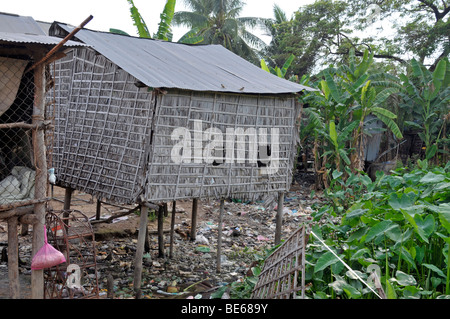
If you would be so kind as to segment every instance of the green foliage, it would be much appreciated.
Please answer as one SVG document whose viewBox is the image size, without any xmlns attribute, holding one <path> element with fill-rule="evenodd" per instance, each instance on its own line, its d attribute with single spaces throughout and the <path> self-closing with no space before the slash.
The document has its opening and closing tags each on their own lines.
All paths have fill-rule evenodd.
<svg viewBox="0 0 450 319">
<path fill-rule="evenodd" d="M 146 38 L 150 38 L 167 41 L 172 41 L 172 36 L 173 36 L 171 28 L 172 22 L 175 12 L 176 0 L 167 0 L 163 11 L 160 15 L 160 19 L 159 26 L 157 32 L 152 36 L 142 16 L 132 0 L 127 0 L 130 6 L 130 14 L 134 25 L 136 26 L 139 37 Z M 204 39 L 192 33 L 188 33 L 178 40 L 179 43 L 191 44 L 195 44 L 200 42 Z M 125 32 L 118 29 L 110 28 L 109 32 L 113 33 L 125 35 L 130 35 Z"/>
<path fill-rule="evenodd" d="M 230 289 L 230 295 L 232 299 L 249 299 L 254 288 L 258 280 L 258 277 L 261 272 L 265 260 L 278 246 L 273 247 L 264 247 L 256 251 L 253 250 L 250 252 L 253 260 L 253 265 L 250 270 L 251 270 L 251 275 L 245 277 L 243 281 L 239 282 L 232 282 Z"/>
<path fill-rule="evenodd" d="M 285 78 L 288 70 L 295 57 L 292 53 L 284 63 L 282 67 L 280 68 L 277 66 L 274 68 L 267 65 L 264 59 L 261 59 L 260 64 L 261 62 L 261 68 L 266 71 L 277 76 L 281 78 Z M 295 80 L 295 77 L 292 77 L 288 80 Z"/>
<path fill-rule="evenodd" d="M 159 25 L 158 30 L 154 38 L 167 41 L 171 41 L 172 39 L 172 35 L 171 26 L 172 20 L 175 10 L 175 8 L 176 0 L 167 0 L 163 11 L 160 16 L 160 21 Z"/>
<path fill-rule="evenodd" d="M 388 129 L 399 139 L 403 137 L 400 129 L 396 122 L 397 115 L 387 109 L 388 99 L 400 90 L 399 80 L 384 73 L 372 73 L 373 55 L 366 50 L 362 58 L 358 61 L 352 52 L 348 64 L 342 64 L 337 67 L 329 67 L 318 74 L 318 79 L 313 85 L 321 91 L 315 92 L 309 92 L 301 97 L 301 102 L 308 107 L 304 110 L 309 120 L 301 126 L 300 135 L 302 142 L 309 138 L 314 138 L 316 165 L 317 170 L 321 169 L 326 179 L 329 172 L 335 169 L 342 171 L 348 165 L 354 171 L 363 169 L 364 153 L 364 146 L 363 139 L 368 133 L 365 129 L 365 122 L 369 115 L 374 116 L 383 122 Z M 328 186 L 326 181 L 324 187 Z"/>
<path fill-rule="evenodd" d="M 132 0 L 127 0 L 130 6 L 130 11 L 131 17 L 137 29 L 139 37 L 146 38 L 152 38 L 152 37 L 148 29 L 146 24 L 134 3 Z"/>
<path fill-rule="evenodd" d="M 411 121 L 405 121 L 406 125 L 414 129 L 419 130 L 419 136 L 425 144 L 426 150 L 426 159 L 432 159 L 436 154 L 444 152 L 445 145 L 449 144 L 448 137 L 444 135 L 449 124 L 446 118 L 450 110 L 450 89 L 449 85 L 450 81 L 450 64 L 447 59 L 440 60 L 433 72 L 427 69 L 419 62 L 412 58 L 411 63 L 412 74 L 401 74 L 400 77 L 403 83 L 403 89 L 400 95 L 403 99 L 402 108 L 411 114 Z"/>
<path fill-rule="evenodd" d="M 450 162 L 444 167 L 430 167 L 426 161 L 419 161 L 419 167 L 409 171 L 403 168 L 388 175 L 378 172 L 375 182 L 363 174 L 354 175 L 349 172 L 350 176 L 344 184 L 341 178 L 342 172 L 334 172 L 330 190 L 326 193 L 329 203 L 321 207 L 313 214 L 316 223 L 320 221 L 321 226 L 314 226 L 313 230 L 316 235 L 325 240 L 326 244 L 366 282 L 374 265 L 380 269 L 380 278 L 383 289 L 388 298 L 424 299 L 447 298 L 450 291 L 450 264 L 449 259 L 450 225 Z M 351 273 L 344 268 L 339 260 L 312 237 L 308 246 L 306 279 L 311 285 L 307 295 L 312 298 L 332 298 L 338 295 L 342 298 L 375 298 L 374 294 Z M 341 222 L 335 222 L 338 216 Z M 353 194 L 349 200 L 348 194 Z"/>
<path fill-rule="evenodd" d="M 264 24 L 264 18 L 242 17 L 238 17 L 242 10 L 243 2 L 238 0 L 207 0 L 203 1 L 193 0 L 189 0 L 184 3 L 192 11 L 183 11 L 175 12 L 173 19 L 174 25 L 188 27 L 189 31 L 182 39 L 188 36 L 196 36 L 202 38 L 201 44 L 220 44 L 231 51 L 253 63 L 257 64 L 259 60 L 255 49 L 259 49 L 266 44 L 247 29 Z"/>
</svg>

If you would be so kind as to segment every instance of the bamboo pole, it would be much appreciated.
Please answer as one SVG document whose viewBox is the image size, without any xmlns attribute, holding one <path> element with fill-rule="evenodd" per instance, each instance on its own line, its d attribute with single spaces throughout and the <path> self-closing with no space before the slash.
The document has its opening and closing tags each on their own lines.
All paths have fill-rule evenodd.
<svg viewBox="0 0 450 319">
<path fill-rule="evenodd" d="M 50 121 L 44 121 L 38 125 L 34 124 L 30 124 L 22 122 L 10 123 L 4 123 L 0 124 L 0 129 L 22 128 L 25 129 L 45 129 L 52 128 L 51 123 Z"/>
<path fill-rule="evenodd" d="M 280 192 L 278 198 L 278 204 L 276 217 L 276 221 L 275 240 L 275 245 L 276 245 L 280 244 L 281 240 L 281 229 L 283 220 L 284 192 Z"/>
<path fill-rule="evenodd" d="M 196 198 L 194 198 L 192 203 L 192 207 L 191 226 L 191 234 L 190 236 L 192 241 L 195 241 L 196 237 L 197 216 L 198 208 L 198 199 Z"/>
<path fill-rule="evenodd" d="M 145 241 L 146 231 L 148 220 L 148 207 L 144 205 L 141 206 L 140 217 L 137 248 L 136 250 L 134 270 L 134 290 L 138 296 L 140 293 L 141 281 L 142 273 L 142 263 L 144 247 Z"/>
<path fill-rule="evenodd" d="M 173 256 L 173 249 L 174 231 L 175 220 L 176 210 L 176 201 L 173 201 L 172 210 L 171 222 L 170 235 L 170 245 L 169 254 L 169 258 L 172 258 Z"/>
<path fill-rule="evenodd" d="M 73 189 L 69 187 L 68 187 L 66 188 L 65 189 L 64 205 L 63 208 L 65 210 L 70 210 L 71 205 L 71 201 L 72 197 Z"/>
<path fill-rule="evenodd" d="M 91 14 L 89 17 L 85 19 L 82 23 L 71 32 L 62 40 L 54 47 L 44 56 L 34 64 L 27 70 L 24 72 L 26 72 L 30 71 L 39 67 L 42 67 L 46 61 L 47 61 L 68 41 L 79 31 L 89 22 L 92 20 L 93 16 Z"/>
<path fill-rule="evenodd" d="M 221 199 L 220 202 L 219 222 L 218 225 L 218 234 L 217 253 L 217 267 L 216 272 L 219 273 L 221 272 L 221 256 L 222 236 L 223 221 L 224 207 L 224 199 Z"/>
<path fill-rule="evenodd" d="M 157 227 L 158 233 L 158 247 L 159 257 L 162 258 L 164 257 L 164 235 L 163 231 L 164 215 L 164 205 L 161 205 L 159 208 L 158 213 L 157 211 L 158 217 L 157 215 L 158 221 Z"/>
<path fill-rule="evenodd" d="M 43 130 L 33 130 L 32 134 L 35 163 L 35 200 L 44 200 L 47 196 L 47 172 L 46 149 Z M 39 126 L 43 123 L 45 114 L 45 67 L 43 63 L 34 68 L 34 81 L 35 85 L 32 121 L 33 125 Z M 32 255 L 34 256 L 44 243 L 44 231 L 46 206 L 45 202 L 41 202 L 34 205 L 34 212 L 37 221 L 33 226 L 33 234 Z M 31 286 L 32 290 L 31 295 L 32 299 L 43 299 L 44 295 L 44 284 L 43 269 L 39 270 L 32 270 L 31 275 Z"/>
<path fill-rule="evenodd" d="M 41 199 L 35 199 L 8 204 L 7 204 L 0 206 L 0 219 L 3 218 L 7 218 L 12 216 L 4 216 L 3 213 L 8 213 L 4 211 L 12 211 L 20 208 L 23 207 L 36 204 L 45 202 L 49 200 L 49 198 L 45 198 Z"/>
<path fill-rule="evenodd" d="M 20 293 L 19 270 L 18 241 L 18 235 L 17 230 L 18 222 L 18 218 L 15 216 L 8 219 L 8 265 L 9 287 L 10 299 L 20 299 Z"/>
<path fill-rule="evenodd" d="M 100 220 L 101 214 L 101 203 L 100 199 L 97 199 L 96 208 L 96 215 L 95 220 Z"/>
</svg>

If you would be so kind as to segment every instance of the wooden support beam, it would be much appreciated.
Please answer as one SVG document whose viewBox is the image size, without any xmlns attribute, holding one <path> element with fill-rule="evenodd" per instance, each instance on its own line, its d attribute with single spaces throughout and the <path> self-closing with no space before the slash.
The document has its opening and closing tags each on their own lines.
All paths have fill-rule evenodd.
<svg viewBox="0 0 450 319">
<path fill-rule="evenodd" d="M 198 208 L 198 199 L 196 198 L 194 198 L 192 203 L 192 207 L 191 226 L 191 233 L 190 237 L 192 241 L 195 241 L 196 237 L 197 216 Z"/>
<path fill-rule="evenodd" d="M 68 187 L 66 188 L 65 189 L 64 204 L 63 209 L 66 210 L 70 210 L 71 204 L 72 195 L 73 193 L 73 189 L 69 187 Z"/>
<path fill-rule="evenodd" d="M 20 297 L 19 267 L 19 260 L 18 251 L 19 247 L 18 240 L 17 228 L 18 224 L 18 218 L 15 216 L 8 219 L 8 265 L 9 287 L 10 299 L 19 299 Z"/>
<path fill-rule="evenodd" d="M 101 214 L 101 203 L 100 199 L 97 199 L 96 208 L 96 215 L 95 219 L 98 220 L 100 220 Z"/>
<path fill-rule="evenodd" d="M 142 272 L 142 268 L 143 254 L 145 241 L 146 231 L 148 220 L 148 207 L 143 205 L 140 210 L 140 220 L 139 225 L 138 240 L 135 258 L 134 269 L 134 280 L 133 287 L 134 285 L 134 290 L 139 297 L 140 295 L 141 284 Z"/>
<path fill-rule="evenodd" d="M 220 202 L 219 220 L 218 227 L 218 234 L 217 253 L 217 265 L 216 272 L 219 273 L 221 272 L 221 260 L 222 232 L 223 224 L 224 204 L 224 199 L 221 199 Z"/>
<path fill-rule="evenodd" d="M 29 206 L 24 206 L 18 207 L 5 211 L 0 212 L 0 219 L 7 219 L 14 216 L 20 217 L 20 216 L 32 213 L 34 209 L 34 206 L 32 205 L 27 205 Z"/>
<path fill-rule="evenodd" d="M 158 257 L 163 258 L 165 254 L 164 253 L 164 235 L 163 231 L 164 215 L 164 205 L 161 205 L 157 213 L 157 217 L 158 221 L 157 225 L 158 235 Z"/>
<path fill-rule="evenodd" d="M 33 149 L 35 164 L 35 191 L 34 198 L 41 201 L 47 197 L 47 176 L 48 172 L 47 167 L 46 148 L 44 134 L 44 130 L 32 130 Z M 35 86 L 34 93 L 34 99 L 32 119 L 32 124 L 39 127 L 43 122 L 45 118 L 45 64 L 39 64 L 34 69 L 34 82 Z M 37 221 L 33 226 L 32 253 L 32 258 L 44 244 L 44 231 L 46 206 L 45 202 L 34 204 L 34 211 Z M 31 270 L 31 299 L 44 299 L 44 281 L 43 270 Z M 37 60 L 45 54 L 36 53 L 35 60 Z"/>
<path fill-rule="evenodd" d="M 173 256 L 173 249 L 174 231 L 175 222 L 176 208 L 176 201 L 173 201 L 172 208 L 171 222 L 170 235 L 170 243 L 169 258 L 172 258 Z"/>
<path fill-rule="evenodd" d="M 281 243 L 281 231 L 283 220 L 284 197 L 284 192 L 280 192 L 278 198 L 278 204 L 276 217 L 276 221 L 275 240 L 275 245 L 277 245 Z"/>
</svg>

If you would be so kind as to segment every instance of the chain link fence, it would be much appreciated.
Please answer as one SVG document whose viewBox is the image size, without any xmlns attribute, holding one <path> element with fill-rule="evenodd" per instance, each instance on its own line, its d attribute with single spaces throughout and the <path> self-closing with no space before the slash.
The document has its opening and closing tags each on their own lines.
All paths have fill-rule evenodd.
<svg viewBox="0 0 450 319">
<path fill-rule="evenodd" d="M 0 211 L 9 208 L 18 206 L 34 198 L 35 168 L 34 153 L 32 138 L 32 120 L 34 96 L 34 79 L 33 72 L 25 72 L 31 63 L 28 59 L 22 59 L 15 57 L 10 57 L 0 56 Z"/>
</svg>

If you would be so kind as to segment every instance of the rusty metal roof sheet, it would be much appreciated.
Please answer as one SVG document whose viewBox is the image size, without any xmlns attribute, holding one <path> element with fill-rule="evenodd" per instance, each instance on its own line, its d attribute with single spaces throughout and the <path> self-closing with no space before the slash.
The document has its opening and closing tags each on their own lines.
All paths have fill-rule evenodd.
<svg viewBox="0 0 450 319">
<path fill-rule="evenodd" d="M 85 43 L 149 87 L 166 88 L 174 88 L 198 91 L 229 92 L 242 93 L 271 94 L 296 93 L 305 90 L 314 90 L 314 89 L 280 78 L 265 71 L 233 53 L 220 45 L 189 45 L 158 40 L 141 38 L 91 30 L 83 29 L 76 34 L 76 38 Z M 63 34 L 72 31 L 74 27 L 55 22 L 51 28 L 50 34 Z"/>
</svg>

